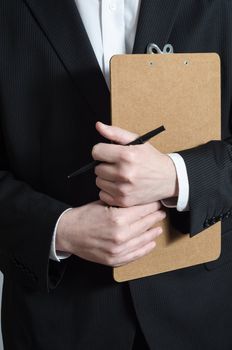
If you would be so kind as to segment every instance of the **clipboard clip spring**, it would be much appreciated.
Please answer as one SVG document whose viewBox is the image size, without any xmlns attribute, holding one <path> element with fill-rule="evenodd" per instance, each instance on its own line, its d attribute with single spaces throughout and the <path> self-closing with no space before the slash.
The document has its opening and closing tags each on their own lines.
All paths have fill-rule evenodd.
<svg viewBox="0 0 232 350">
<path fill-rule="evenodd" d="M 149 43 L 147 46 L 147 54 L 172 54 L 174 53 L 174 49 L 172 45 L 170 44 L 166 44 L 163 49 L 163 51 L 161 50 L 159 46 L 153 43 Z"/>
</svg>

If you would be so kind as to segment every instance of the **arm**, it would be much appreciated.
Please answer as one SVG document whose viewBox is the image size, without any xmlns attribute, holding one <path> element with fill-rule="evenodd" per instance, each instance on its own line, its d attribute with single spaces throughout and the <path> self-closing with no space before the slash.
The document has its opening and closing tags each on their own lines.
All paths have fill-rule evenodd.
<svg viewBox="0 0 232 350">
<path fill-rule="evenodd" d="M 172 213 L 173 219 L 175 222 L 183 220 L 185 226 L 182 230 L 189 232 L 193 236 L 208 227 L 220 220 L 225 222 L 231 217 L 232 201 L 232 183 L 231 179 L 232 175 L 232 147 L 228 142 L 222 141 L 212 141 L 200 146 L 179 152 L 186 164 L 190 187 L 190 195 L 189 199 L 190 213 Z"/>
<path fill-rule="evenodd" d="M 131 148 L 119 145 L 99 144 L 94 147 L 93 152 L 93 158 L 104 162 L 95 168 L 95 172 L 97 176 L 96 182 L 101 191 L 100 198 L 110 205 L 120 205 L 127 206 L 150 202 L 154 200 L 163 200 L 166 198 L 178 197 L 179 191 L 176 171 L 173 163 L 168 156 L 161 153 L 149 144 L 144 145 Z M 174 209 L 170 210 L 173 225 L 179 230 L 193 236 L 222 219 L 225 221 L 230 217 L 232 204 L 232 192 L 231 171 L 232 147 L 228 142 L 220 141 L 212 141 L 189 150 L 178 152 L 183 159 L 186 166 L 190 189 L 189 212 L 179 212 Z M 107 127 L 97 124 L 98 130 L 108 138 L 122 144 L 130 138 L 135 138 L 135 136 L 125 130 L 114 127 Z"/>
<path fill-rule="evenodd" d="M 1 208 L 0 215 L 0 242 L 1 250 L 13 264 L 15 272 L 20 271 L 24 277 L 32 282 L 37 284 L 39 288 L 48 289 L 50 281 L 48 277 L 48 268 L 49 254 L 53 230 L 56 222 L 59 216 L 68 206 L 41 193 L 34 191 L 31 187 L 24 183 L 15 179 L 12 174 L 6 171 L 0 171 L 0 204 Z"/>
<path fill-rule="evenodd" d="M 59 274 L 53 279 L 53 265 L 49 266 L 49 254 L 52 238 L 53 231 L 57 220 L 61 213 L 69 207 L 67 204 L 58 201 L 34 190 L 34 189 L 22 181 L 17 180 L 10 171 L 3 142 L 0 134 L 0 211 L 0 266 L 1 270 L 6 271 L 10 266 L 15 278 L 19 279 L 20 283 L 25 283 L 28 285 L 35 285 L 36 288 L 47 289 L 58 282 L 59 278 Z M 60 275 L 63 271 L 64 263 L 60 268 Z M 48 269 L 50 266 L 50 273 L 48 276 Z"/>
</svg>

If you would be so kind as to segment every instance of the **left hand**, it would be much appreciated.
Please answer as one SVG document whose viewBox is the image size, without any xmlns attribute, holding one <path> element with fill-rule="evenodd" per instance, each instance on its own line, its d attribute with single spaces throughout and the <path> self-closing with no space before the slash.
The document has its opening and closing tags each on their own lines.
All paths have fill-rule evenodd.
<svg viewBox="0 0 232 350">
<path fill-rule="evenodd" d="M 138 135 L 114 126 L 109 126 L 97 121 L 96 127 L 97 131 L 104 137 L 118 144 L 112 144 L 100 143 L 94 146 L 92 152 L 93 159 L 103 162 L 95 167 L 96 183 L 100 191 L 99 196 L 102 201 L 111 206 L 127 207 L 149 203 L 168 198 L 178 196 L 178 185 L 176 172 L 174 164 L 169 156 L 160 152 L 149 143 L 140 145 L 122 146 L 138 137 Z"/>
</svg>

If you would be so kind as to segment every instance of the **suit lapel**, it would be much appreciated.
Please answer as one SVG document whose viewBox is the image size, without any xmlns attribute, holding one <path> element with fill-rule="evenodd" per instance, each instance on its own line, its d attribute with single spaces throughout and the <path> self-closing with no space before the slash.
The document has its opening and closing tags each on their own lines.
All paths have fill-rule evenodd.
<svg viewBox="0 0 232 350">
<path fill-rule="evenodd" d="M 45 34 L 61 61 L 73 80 L 79 91 L 87 101 L 97 118 L 101 120 L 109 121 L 110 115 L 110 94 L 103 75 L 101 71 L 89 40 L 80 16 L 75 4 L 74 0 L 24 0 L 27 4 L 36 20 Z"/>
<path fill-rule="evenodd" d="M 24 0 L 39 25 L 45 34 L 51 45 L 80 92 L 91 108 L 98 120 L 109 121 L 110 115 L 110 94 L 94 53 L 78 11 L 75 4 L 74 0 Z M 141 0 L 141 6 L 133 53 L 145 53 L 148 42 L 154 42 L 163 47 L 167 42 L 177 15 L 181 0 Z"/>
<path fill-rule="evenodd" d="M 170 34 L 174 24 L 180 6 L 181 0 L 141 0 L 141 4 L 139 17 L 137 31 L 134 46 L 133 53 L 145 53 L 148 44 L 152 42 L 160 46 L 161 50 L 163 47 L 168 42 Z"/>
</svg>

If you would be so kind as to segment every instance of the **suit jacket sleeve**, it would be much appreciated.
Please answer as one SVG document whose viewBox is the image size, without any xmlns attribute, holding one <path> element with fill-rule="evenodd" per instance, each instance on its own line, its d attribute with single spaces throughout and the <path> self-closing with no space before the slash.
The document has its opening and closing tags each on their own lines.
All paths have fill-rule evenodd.
<svg viewBox="0 0 232 350">
<path fill-rule="evenodd" d="M 42 193 L 37 192 L 25 182 L 17 180 L 11 172 L 5 155 L 3 141 L 1 137 L 0 146 L 0 245 L 0 267 L 3 272 L 9 268 L 13 270 L 13 276 L 22 283 L 38 288 L 47 289 L 56 285 L 59 281 L 63 273 L 66 262 L 59 263 L 49 262 L 49 255 L 53 232 L 57 220 L 61 213 L 70 206 L 66 204 L 58 201 Z"/>
<path fill-rule="evenodd" d="M 174 225 L 183 232 L 189 232 L 192 237 L 220 220 L 225 221 L 229 219 L 231 215 L 232 201 L 232 147 L 230 143 L 223 141 L 211 141 L 207 143 L 194 148 L 178 152 L 183 158 L 185 162 L 189 179 L 190 191 L 189 204 L 190 208 L 190 212 L 179 213 L 172 211 L 171 216 Z"/>
</svg>

